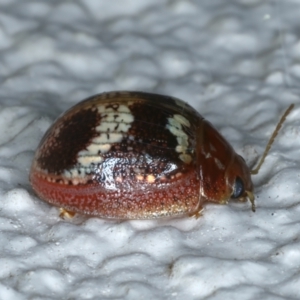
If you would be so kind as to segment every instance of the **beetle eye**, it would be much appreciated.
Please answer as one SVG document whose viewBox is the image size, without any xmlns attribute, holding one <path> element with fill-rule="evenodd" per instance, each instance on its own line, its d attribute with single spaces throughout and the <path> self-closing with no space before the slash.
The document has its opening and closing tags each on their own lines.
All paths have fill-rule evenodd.
<svg viewBox="0 0 300 300">
<path fill-rule="evenodd" d="M 237 177 L 235 182 L 233 191 L 232 196 L 232 198 L 238 198 L 242 196 L 245 192 L 244 188 L 244 184 L 241 178 L 239 177 Z"/>
</svg>

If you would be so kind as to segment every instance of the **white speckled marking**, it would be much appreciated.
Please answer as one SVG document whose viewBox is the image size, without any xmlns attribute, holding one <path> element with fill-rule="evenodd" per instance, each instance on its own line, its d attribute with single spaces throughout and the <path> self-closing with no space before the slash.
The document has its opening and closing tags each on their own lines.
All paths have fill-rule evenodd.
<svg viewBox="0 0 300 300">
<path fill-rule="evenodd" d="M 104 158 L 100 155 L 106 153 L 111 149 L 112 144 L 119 143 L 123 140 L 124 134 L 128 132 L 134 119 L 134 117 L 126 105 L 118 105 L 116 102 L 113 106 L 107 107 L 109 105 L 100 105 L 96 108 L 101 117 L 101 122 L 95 129 L 98 134 L 91 142 L 86 149 L 79 152 L 77 161 L 78 165 L 74 168 L 65 171 L 64 175 L 71 180 L 73 184 L 77 184 L 83 180 L 88 180 L 86 174 L 93 171 L 94 166 L 102 162 Z M 121 181 L 122 177 L 117 179 Z"/>
<path fill-rule="evenodd" d="M 84 167 L 88 167 L 93 163 L 101 163 L 103 160 L 104 159 L 100 156 L 82 156 L 78 158 L 78 162 Z"/>
<path fill-rule="evenodd" d="M 207 159 L 211 157 L 212 157 L 211 153 L 206 153 L 205 158 Z"/>
<path fill-rule="evenodd" d="M 212 152 L 216 152 L 216 148 L 212 145 L 214 144 L 209 143 L 209 147 Z"/>
<path fill-rule="evenodd" d="M 176 136 L 178 145 L 176 146 L 175 151 L 179 153 L 179 158 L 184 162 L 188 164 L 192 161 L 192 157 L 188 154 L 186 154 L 186 150 L 187 150 L 189 144 L 188 142 L 188 138 L 187 134 L 183 131 L 182 125 L 187 126 L 185 127 L 190 127 L 190 122 L 183 116 L 178 114 L 174 114 L 172 118 L 168 118 L 168 123 L 166 127 L 172 134 Z"/>
<path fill-rule="evenodd" d="M 191 155 L 187 154 L 183 154 L 185 153 L 181 154 L 180 153 L 179 157 L 182 161 L 188 164 L 191 163 L 192 159 Z"/>
<path fill-rule="evenodd" d="M 214 158 L 214 160 L 217 166 L 220 170 L 224 170 L 225 168 L 225 167 L 221 162 L 221 161 L 216 158 Z"/>
<path fill-rule="evenodd" d="M 146 179 L 148 183 L 154 183 L 155 181 L 155 176 L 152 174 L 148 174 L 150 175 L 147 175 Z"/>
<path fill-rule="evenodd" d="M 176 114 L 173 116 L 176 121 L 183 125 L 187 127 L 190 127 L 190 123 L 186 118 L 181 115 L 177 114 Z"/>
</svg>

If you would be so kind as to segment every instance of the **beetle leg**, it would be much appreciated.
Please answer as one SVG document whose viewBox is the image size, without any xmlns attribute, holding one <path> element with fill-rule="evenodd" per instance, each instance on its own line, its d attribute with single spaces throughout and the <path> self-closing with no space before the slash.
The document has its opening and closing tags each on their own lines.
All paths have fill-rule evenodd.
<svg viewBox="0 0 300 300">
<path fill-rule="evenodd" d="M 189 217 L 195 217 L 197 220 L 200 216 L 201 218 L 203 214 L 203 207 L 201 206 L 199 206 L 195 212 L 191 213 L 189 213 Z"/>
<path fill-rule="evenodd" d="M 76 213 L 65 209 L 64 208 L 60 208 L 60 212 L 59 217 L 63 219 L 72 219 L 74 217 Z"/>
</svg>

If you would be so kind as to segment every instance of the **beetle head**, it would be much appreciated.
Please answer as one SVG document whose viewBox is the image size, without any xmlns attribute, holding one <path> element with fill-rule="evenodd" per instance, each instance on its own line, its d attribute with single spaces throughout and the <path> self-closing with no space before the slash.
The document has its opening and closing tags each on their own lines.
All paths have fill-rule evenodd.
<svg viewBox="0 0 300 300">
<path fill-rule="evenodd" d="M 251 178 L 251 172 L 248 167 L 244 159 L 239 155 L 235 154 L 232 163 L 228 165 L 225 176 L 227 180 L 227 186 L 231 195 L 230 199 L 236 199 L 240 201 L 244 202 L 248 200 L 252 203 L 252 211 L 255 212 L 255 207 L 253 189 L 253 184 Z"/>
<path fill-rule="evenodd" d="M 199 127 L 198 144 L 198 150 L 197 157 L 199 174 L 201 184 L 200 193 L 203 202 L 213 202 L 221 204 L 226 204 L 231 199 L 237 199 L 240 201 L 250 200 L 252 204 L 252 210 L 255 210 L 254 202 L 253 187 L 250 170 L 243 158 L 236 153 L 230 145 L 214 127 L 207 120 L 201 120 L 201 123 Z"/>
</svg>

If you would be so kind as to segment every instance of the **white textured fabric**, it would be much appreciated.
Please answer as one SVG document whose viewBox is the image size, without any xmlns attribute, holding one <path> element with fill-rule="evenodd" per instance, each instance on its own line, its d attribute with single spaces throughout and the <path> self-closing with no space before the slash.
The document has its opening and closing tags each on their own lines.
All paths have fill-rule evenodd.
<svg viewBox="0 0 300 300">
<path fill-rule="evenodd" d="M 282 299 L 299 299 L 300 237 L 299 99 L 300 59 L 299 21 L 300 1 L 220 0 L 207 1 L 127 0 L 88 0 L 60 1 L 0 0 L 0 267 L 0 300 L 29 299 L 236 299 L 240 300 L 255 299 L 273 300 Z M 109 90 L 139 90 L 172 95 L 188 102 L 215 125 L 252 167 L 262 154 L 269 138 L 282 113 L 290 103 L 295 103 L 296 107 L 285 122 L 259 174 L 254 177 L 257 211 L 253 214 L 249 203 L 232 203 L 226 206 L 207 205 L 201 218 L 189 218 L 176 220 L 130 221 L 114 221 L 78 216 L 69 221 L 60 220 L 58 209 L 43 202 L 35 196 L 29 184 L 28 175 L 33 154 L 42 136 L 55 118 L 66 109 L 86 97 Z"/>
</svg>

